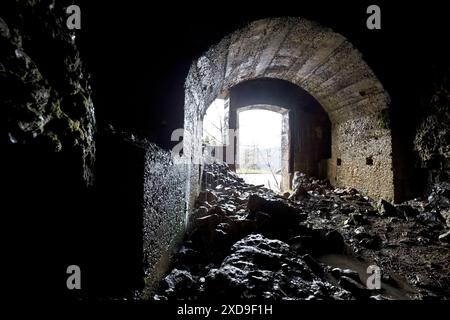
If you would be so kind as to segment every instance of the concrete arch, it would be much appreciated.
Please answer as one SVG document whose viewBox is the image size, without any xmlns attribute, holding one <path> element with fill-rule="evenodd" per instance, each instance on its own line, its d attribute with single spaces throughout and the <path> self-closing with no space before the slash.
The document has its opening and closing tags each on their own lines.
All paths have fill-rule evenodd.
<svg viewBox="0 0 450 320">
<path fill-rule="evenodd" d="M 332 154 L 328 164 L 328 176 L 332 184 L 339 186 L 350 185 L 375 198 L 382 198 L 393 200 L 394 190 L 392 160 L 391 132 L 379 120 L 382 113 L 388 108 L 389 98 L 382 85 L 373 72 L 363 59 L 361 54 L 346 38 L 330 29 L 313 22 L 300 18 L 274 18 L 255 21 L 226 37 L 212 47 L 192 65 L 185 83 L 185 126 L 184 149 L 189 158 L 199 153 L 198 140 L 201 134 L 195 124 L 202 116 L 207 106 L 218 96 L 226 96 L 230 88 L 246 80 L 261 78 L 274 78 L 288 81 L 304 89 L 316 99 L 328 114 L 332 124 Z M 195 169 L 193 174 L 191 187 L 196 184 Z M 369 156 L 372 160 L 372 165 L 368 166 L 366 160 Z"/>
</svg>

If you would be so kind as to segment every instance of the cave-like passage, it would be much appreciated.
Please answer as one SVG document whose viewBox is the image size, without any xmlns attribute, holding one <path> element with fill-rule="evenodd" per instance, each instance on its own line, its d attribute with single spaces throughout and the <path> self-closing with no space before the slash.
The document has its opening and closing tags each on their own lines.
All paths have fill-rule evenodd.
<svg viewBox="0 0 450 320">
<path fill-rule="evenodd" d="M 238 112 L 238 151 L 237 151 L 239 162 L 237 168 L 237 172 L 247 183 L 257 185 L 262 185 L 276 192 L 282 191 L 281 181 L 282 177 L 282 114 L 269 110 L 259 109 L 257 105 L 254 109 L 250 109 Z"/>
</svg>

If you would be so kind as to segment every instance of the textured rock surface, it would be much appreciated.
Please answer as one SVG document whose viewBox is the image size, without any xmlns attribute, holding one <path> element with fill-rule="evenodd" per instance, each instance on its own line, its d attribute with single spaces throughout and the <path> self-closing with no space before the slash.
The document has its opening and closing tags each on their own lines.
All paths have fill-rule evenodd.
<svg viewBox="0 0 450 320">
<path fill-rule="evenodd" d="M 5 234 L 11 244 L 3 256 L 11 284 L 4 289 L 13 295 L 29 285 L 25 276 L 32 260 L 37 277 L 34 285 L 28 295 L 34 299 L 45 298 L 79 297 L 88 294 L 88 290 L 93 290 L 94 284 L 82 292 L 78 290 L 65 290 L 63 275 L 59 270 L 65 270 L 70 264 L 78 264 L 90 270 L 94 277 L 105 274 L 105 268 L 98 273 L 93 270 L 100 264 L 92 265 L 91 257 L 100 255 L 97 246 L 99 238 L 108 238 L 105 225 L 93 232 L 105 207 L 96 211 L 93 197 L 94 165 L 96 147 L 94 142 L 95 122 L 89 77 L 84 69 L 76 43 L 76 33 L 67 29 L 65 7 L 73 2 L 63 1 L 4 0 L 0 2 L 0 117 L 2 121 L 0 128 L 5 156 L 1 182 L 6 194 L 2 203 L 2 211 L 6 213 L 3 223 L 8 229 Z"/>
<path fill-rule="evenodd" d="M 385 199 L 389 201 L 394 200 L 393 169 L 391 149 L 391 138 L 388 129 L 380 128 L 378 123 L 376 114 L 370 114 L 357 119 L 350 119 L 344 122 L 334 123 L 332 131 L 332 156 L 328 163 L 328 178 L 333 185 L 340 186 L 352 186 L 364 193 L 376 199 Z M 367 158 L 372 160 L 370 165 L 367 163 Z M 340 165 L 336 164 L 340 158 Z"/>
<path fill-rule="evenodd" d="M 259 234 L 252 234 L 234 244 L 231 249 L 231 254 L 227 256 L 219 268 L 210 270 L 206 278 L 206 291 L 214 298 L 246 298 L 255 299 L 259 298 L 278 299 L 337 299 L 350 298 L 351 294 L 324 281 L 317 277 L 303 260 L 292 251 L 289 245 L 281 241 L 268 239 Z"/>
<path fill-rule="evenodd" d="M 276 78 L 292 82 L 309 92 L 323 107 L 328 114 L 332 124 L 332 156 L 329 162 L 329 178 L 332 184 L 340 186 L 351 185 L 375 198 L 393 199 L 393 175 L 390 131 L 385 122 L 380 127 L 380 113 L 384 115 L 389 103 L 389 98 L 374 74 L 356 49 L 342 36 L 313 22 L 298 18 L 276 18 L 256 21 L 230 35 L 214 46 L 193 64 L 185 83 L 185 130 L 184 151 L 195 157 L 199 157 L 201 132 L 196 126 L 196 122 L 202 118 L 206 109 L 218 95 L 226 93 L 231 87 L 243 81 L 258 78 Z M 194 169 L 192 179 L 192 189 L 196 186 L 197 180 Z M 373 158 L 372 165 L 367 164 L 366 158 Z M 342 165 L 337 166 L 337 159 L 342 159 Z"/>
<path fill-rule="evenodd" d="M 147 279 L 147 285 L 150 289 L 155 281 L 159 281 L 162 274 L 166 269 L 171 258 L 172 252 L 182 239 L 185 230 L 186 218 L 186 167 L 181 164 L 174 164 L 171 153 L 161 149 L 153 144 L 146 144 L 146 159 L 144 171 L 144 235 L 144 252 L 148 278 Z"/>
<path fill-rule="evenodd" d="M 197 298 L 209 300 L 230 299 L 274 299 L 278 300 L 285 299 L 352 299 L 351 293 L 333 285 L 317 276 L 303 259 L 292 250 L 289 245 L 281 241 L 269 239 L 259 234 L 252 234 L 234 243 L 231 249 L 231 254 L 227 256 L 218 268 L 213 268 L 203 277 L 193 276 L 189 271 L 174 269 L 165 279 L 161 288 L 164 295 L 157 295 L 156 299 L 172 298 L 185 299 L 192 299 Z"/>
<path fill-rule="evenodd" d="M 66 28 L 65 0 L 54 3 L 50 1 L 5 1 L 10 7 L 0 13 L 0 85 L 2 92 L 0 99 L 1 113 L 6 122 L 2 129 L 3 140 L 11 144 L 36 145 L 46 151 L 67 154 L 78 161 L 76 170 L 81 172 L 86 184 L 91 184 L 93 180 L 93 165 L 95 157 L 95 146 L 93 137 L 95 130 L 95 121 L 93 104 L 91 98 L 91 88 L 88 81 L 89 77 L 83 67 L 76 44 L 75 33 Z"/>
<path fill-rule="evenodd" d="M 450 178 L 450 99 L 450 69 L 445 69 L 436 76 L 434 83 L 433 92 L 426 106 L 425 115 L 417 130 L 414 143 L 415 149 L 419 155 L 422 163 L 422 167 L 429 169 L 431 183 L 445 180 Z"/>
</svg>

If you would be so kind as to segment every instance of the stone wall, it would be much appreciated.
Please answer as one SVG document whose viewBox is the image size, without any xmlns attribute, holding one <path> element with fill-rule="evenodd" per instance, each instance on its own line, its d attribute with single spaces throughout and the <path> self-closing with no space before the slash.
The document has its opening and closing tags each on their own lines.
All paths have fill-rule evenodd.
<svg viewBox="0 0 450 320">
<path fill-rule="evenodd" d="M 0 84 L 3 93 L 0 97 L 1 115 L 7 122 L 2 128 L 3 139 L 12 144 L 37 146 L 48 152 L 63 153 L 73 160 L 75 166 L 67 170 L 76 170 L 89 186 L 93 182 L 93 165 L 95 157 L 95 145 L 94 141 L 95 121 L 93 104 L 91 98 L 91 88 L 89 84 L 89 74 L 85 72 L 76 43 L 76 31 L 70 31 L 66 26 L 65 4 L 70 5 L 69 1 L 59 1 L 53 4 L 49 1 L 8 1 L 1 4 L 5 7 L 0 13 Z"/>
<path fill-rule="evenodd" d="M 31 299 L 45 298 L 49 299 L 67 296 L 85 295 L 94 284 L 87 279 L 91 271 L 89 261 L 93 246 L 90 230 L 95 213 L 91 201 L 96 149 L 94 138 L 96 127 L 89 76 L 84 68 L 77 45 L 76 33 L 67 29 L 65 8 L 71 1 L 39 1 L 25 0 L 21 1 L 3 0 L 0 4 L 0 117 L 2 121 L 0 132 L 4 148 L 2 152 L 3 158 L 1 188 L 5 194 L 2 203 L 3 221 L 5 237 L 8 241 L 3 257 L 7 282 L 3 289 L 11 296 L 21 296 L 25 287 Z M 84 291 L 66 290 L 66 268 L 73 264 L 79 265 L 84 273 L 83 281 Z M 29 278 L 30 266 L 36 276 L 31 287 Z"/>
<path fill-rule="evenodd" d="M 394 198 L 393 171 L 391 157 L 391 137 L 388 129 L 381 128 L 377 116 L 368 116 L 363 118 L 353 119 L 340 123 L 334 123 L 332 126 L 332 157 L 328 162 L 328 177 L 331 183 L 336 186 L 352 186 L 364 193 L 376 199 L 385 199 L 392 202 Z"/>
<path fill-rule="evenodd" d="M 434 71 L 434 79 L 432 79 L 432 86 L 424 104 L 422 115 L 422 120 L 419 124 L 416 133 L 414 143 L 414 148 L 420 160 L 420 166 L 428 172 L 428 181 L 430 185 L 436 182 L 447 181 L 450 177 L 450 81 L 450 68 L 444 68 L 439 71 Z"/>
<path fill-rule="evenodd" d="M 186 180 L 185 165 L 175 164 L 170 153 L 145 139 L 141 139 L 131 134 L 109 128 L 99 130 L 97 142 L 97 154 L 96 187 L 101 193 L 96 194 L 97 206 L 94 229 L 98 235 L 94 243 L 98 248 L 91 267 L 97 269 L 92 281 L 101 286 L 99 296 L 106 294 L 116 296 L 124 296 L 129 298 L 133 291 L 140 291 L 144 286 L 147 292 L 152 291 L 170 265 L 171 256 L 184 232 L 186 203 L 185 198 Z"/>
<path fill-rule="evenodd" d="M 186 165 L 175 163 L 170 153 L 152 144 L 148 144 L 147 148 L 144 172 L 144 200 L 143 204 L 144 216 L 144 256 L 147 276 L 146 281 L 146 289 L 152 291 L 166 271 L 170 264 L 171 257 L 174 251 L 183 238 L 186 222 Z"/>
<path fill-rule="evenodd" d="M 21 292 L 26 287 L 33 298 L 48 292 L 48 297 L 130 297 L 134 290 L 141 289 L 144 276 L 144 254 L 146 267 L 156 278 L 164 269 L 164 263 L 169 261 L 171 249 L 183 231 L 185 215 L 185 190 L 184 167 L 173 166 L 169 153 L 147 142 L 126 134 L 107 129 L 97 133 L 89 74 L 85 71 L 77 44 L 77 31 L 70 31 L 66 25 L 66 8 L 74 1 L 25 1 L 5 0 L 0 2 L 0 111 L 2 120 L 1 133 L 6 146 L 6 164 L 2 168 L 2 190 L 8 190 L 3 209 L 6 213 L 5 224 L 11 232 L 8 237 L 14 248 L 4 254 L 9 268 L 6 274 L 15 281 L 10 288 Z M 82 290 L 66 290 L 66 268 L 72 264 L 79 265 L 82 271 Z M 29 278 L 23 276 L 30 272 L 30 264 L 37 276 L 33 288 L 29 288 Z"/>
</svg>

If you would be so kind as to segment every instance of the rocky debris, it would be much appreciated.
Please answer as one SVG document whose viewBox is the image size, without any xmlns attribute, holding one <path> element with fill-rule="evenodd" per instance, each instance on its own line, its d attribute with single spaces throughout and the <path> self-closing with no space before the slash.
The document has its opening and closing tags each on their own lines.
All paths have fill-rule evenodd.
<svg viewBox="0 0 450 320">
<path fill-rule="evenodd" d="M 229 254 L 218 267 L 214 268 L 207 266 L 204 270 L 204 274 L 195 276 L 188 271 L 175 268 L 164 280 L 161 286 L 160 293 L 153 298 L 160 300 L 176 298 L 181 299 L 196 299 L 209 300 L 247 298 L 258 299 L 262 298 L 279 300 L 288 299 L 351 299 L 352 297 L 350 293 L 318 277 L 316 273 L 320 274 L 319 265 L 314 259 L 308 256 L 300 257 L 291 249 L 289 245 L 281 241 L 268 239 L 260 234 L 252 234 L 240 240 L 233 245 Z M 310 265 L 314 265 L 315 271 L 311 269 Z"/>
<path fill-rule="evenodd" d="M 361 284 L 361 283 L 354 279 L 344 275 L 341 275 L 339 281 L 340 286 L 344 289 L 349 291 L 350 292 L 356 297 L 362 299 L 366 299 L 370 297 L 372 293 L 373 292 L 366 287 Z"/>
<path fill-rule="evenodd" d="M 378 201 L 377 206 L 378 211 L 381 216 L 386 217 L 400 217 L 402 212 L 397 210 L 392 204 L 388 202 L 383 199 L 382 199 Z"/>
<path fill-rule="evenodd" d="M 199 193 L 198 200 L 201 203 L 203 203 L 207 202 L 208 204 L 212 204 L 216 202 L 217 202 L 217 197 L 213 191 L 208 190 L 206 191 L 202 191 Z"/>
<path fill-rule="evenodd" d="M 206 291 L 218 298 L 256 298 L 285 299 L 334 299 L 351 298 L 350 294 L 317 277 L 305 261 L 300 257 L 291 251 L 289 245 L 278 240 L 270 240 L 259 234 L 252 234 L 234 244 L 232 248 L 232 253 L 227 256 L 219 268 L 210 270 L 206 278 Z"/>
<path fill-rule="evenodd" d="M 182 246 L 179 250 L 176 257 L 176 264 L 184 267 L 187 268 L 199 263 L 202 261 L 202 257 L 199 253 L 199 252 L 194 250 L 191 248 L 184 246 Z"/>
<path fill-rule="evenodd" d="M 363 225 L 368 224 L 368 220 L 367 219 L 364 215 L 359 212 L 354 212 L 349 214 L 349 218 L 343 223 L 350 225 L 355 225 L 355 226 L 359 225 Z"/>
<path fill-rule="evenodd" d="M 426 208 L 434 215 L 436 219 L 446 223 L 447 226 L 450 227 L 450 182 L 441 182 L 435 184 L 432 188 L 427 198 L 427 202 Z"/>
<path fill-rule="evenodd" d="M 360 282 L 360 278 L 358 273 L 356 271 L 349 269 L 334 268 L 331 270 L 331 274 L 336 278 L 339 279 L 343 276 L 350 278 L 357 282 Z"/>
<path fill-rule="evenodd" d="M 442 234 L 439 236 L 439 240 L 443 242 L 450 243 L 450 230 L 446 232 L 447 233 Z"/>
<path fill-rule="evenodd" d="M 308 254 L 306 254 L 302 256 L 303 261 L 306 263 L 313 273 L 315 273 L 317 276 L 322 277 L 324 276 L 324 270 L 320 263 L 310 255 Z"/>
<path fill-rule="evenodd" d="M 294 192 L 287 197 L 290 201 L 291 200 L 297 201 L 302 200 L 308 196 L 307 190 L 300 186 L 295 189 L 295 192 Z"/>
<path fill-rule="evenodd" d="M 450 229 L 450 210 L 448 209 L 444 210 L 443 209 L 440 213 L 443 218 L 444 219 L 445 219 L 446 224 Z"/>
<path fill-rule="evenodd" d="M 421 211 L 413 206 L 415 205 L 409 205 L 406 203 L 395 206 L 397 209 L 398 210 L 408 219 L 409 218 L 417 218 L 420 212 Z"/>
<path fill-rule="evenodd" d="M 198 288 L 198 282 L 193 279 L 192 275 L 188 271 L 184 270 L 173 269 L 171 273 L 167 276 L 165 278 L 161 289 L 164 293 L 164 299 L 187 297 Z"/>
<path fill-rule="evenodd" d="M 444 182 L 436 183 L 432 188 L 430 194 L 429 194 L 427 199 L 430 205 L 431 205 L 440 209 L 446 208 L 450 208 L 450 183 L 446 181 Z"/>
<path fill-rule="evenodd" d="M 319 243 L 322 248 L 322 249 L 317 250 L 320 252 L 337 253 L 342 253 L 344 250 L 345 245 L 345 241 L 343 237 L 339 231 L 335 230 L 331 230 L 326 232 L 324 237 L 323 237 Z"/>
<path fill-rule="evenodd" d="M 202 176 L 202 183 L 203 189 L 207 188 L 221 190 L 225 185 L 229 187 L 232 186 L 240 186 L 242 187 L 249 186 L 244 184 L 244 180 L 235 173 L 229 169 L 228 164 L 224 163 L 213 162 L 208 164 Z"/>
<path fill-rule="evenodd" d="M 329 180 L 321 180 L 312 178 L 307 176 L 306 174 L 296 171 L 293 178 L 292 183 L 294 194 L 297 192 L 297 189 L 301 189 L 307 191 L 320 191 L 320 189 L 325 188 L 329 189 L 331 187 L 328 181 Z"/>
<path fill-rule="evenodd" d="M 286 235 L 291 234 L 296 231 L 289 231 L 296 228 L 299 224 L 301 222 L 307 219 L 307 215 L 303 213 L 300 209 L 293 206 L 280 199 L 275 200 L 273 199 L 268 200 L 258 195 L 253 194 L 249 196 L 247 208 L 250 212 L 249 216 L 253 217 L 262 224 L 270 225 L 270 229 L 273 231 L 279 231 L 284 230 Z M 285 238 L 283 234 L 279 234 L 277 238 Z"/>
<path fill-rule="evenodd" d="M 395 207 L 393 205 L 386 201 L 382 199 L 377 203 L 377 208 L 380 215 L 383 216 L 389 216 L 394 217 L 392 216 L 397 216 L 397 211 Z"/>
<path fill-rule="evenodd" d="M 407 219 L 412 218 L 423 224 L 429 225 L 433 225 L 436 229 L 440 229 L 444 225 L 450 227 L 450 182 L 440 182 L 433 185 L 425 199 L 416 199 L 408 201 L 396 206 L 397 210 L 402 212 Z"/>
<path fill-rule="evenodd" d="M 448 209 L 446 186 L 437 186 L 428 198 L 416 199 L 397 205 L 382 200 L 375 202 L 352 188 L 332 188 L 327 181 L 319 180 L 297 173 L 294 179 L 295 188 L 290 196 L 277 194 L 265 188 L 246 184 L 224 164 L 214 163 L 205 168 L 203 176 L 203 191 L 197 199 L 196 209 L 190 220 L 190 229 L 174 265 L 175 273 L 165 283 L 156 298 L 217 299 L 226 297 L 288 299 L 419 299 L 427 297 L 450 298 L 450 291 L 448 234 L 442 212 Z M 340 265 L 341 261 L 357 261 L 364 269 L 369 265 L 379 266 L 382 270 L 382 289 L 378 291 L 368 290 L 362 280 L 368 274 L 363 275 Z M 179 276 L 179 270 L 186 270 L 198 286 L 189 285 L 189 278 Z M 332 256 L 335 262 L 323 262 L 324 256 Z M 176 286 L 187 286 L 186 291 Z M 179 285 L 172 280 L 180 278 Z M 417 277 L 428 280 L 417 281 Z"/>
</svg>

